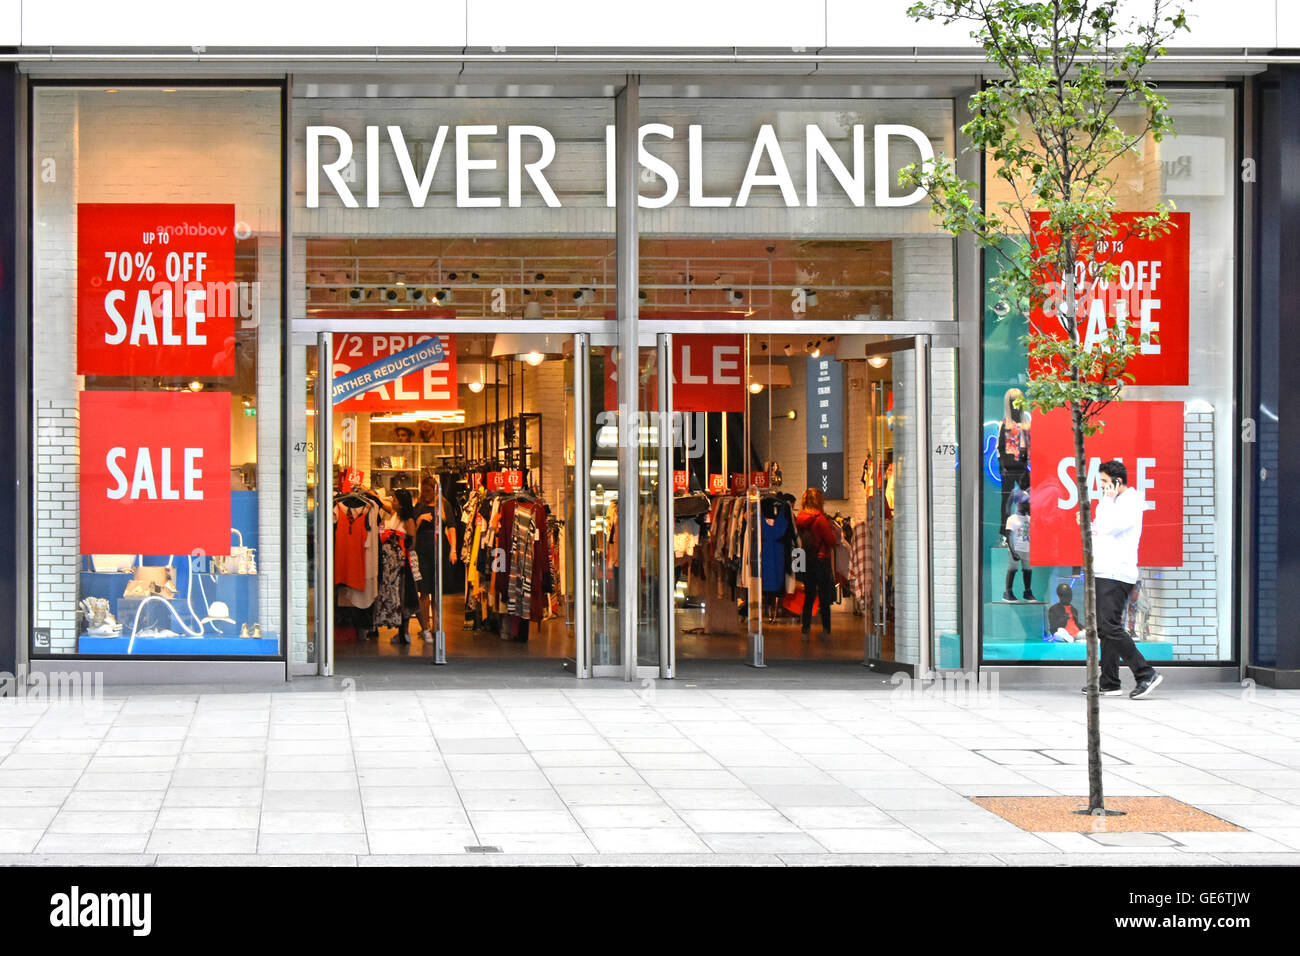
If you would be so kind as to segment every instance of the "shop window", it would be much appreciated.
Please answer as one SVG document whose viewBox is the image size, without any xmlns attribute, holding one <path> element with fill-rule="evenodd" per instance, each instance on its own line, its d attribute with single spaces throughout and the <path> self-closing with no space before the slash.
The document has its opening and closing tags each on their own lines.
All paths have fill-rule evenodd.
<svg viewBox="0 0 1300 956">
<path fill-rule="evenodd" d="M 1124 618 L 1144 656 L 1153 661 L 1218 661 L 1232 657 L 1231 591 L 1234 530 L 1233 463 L 1235 189 L 1234 94 L 1226 89 L 1167 92 L 1177 135 L 1142 141 L 1112 172 L 1120 212 L 1145 213 L 1162 200 L 1174 203 L 1178 227 L 1161 247 L 1159 308 L 1158 353 L 1141 356 L 1136 381 L 1103 416 L 1105 430 L 1087 442 L 1093 464 L 1120 458 L 1147 503 L 1139 557 L 1140 577 Z M 1084 600 L 1077 529 L 1071 517 L 1073 477 L 1068 425 L 1059 412 L 1045 416 L 1011 407 L 1028 380 L 1028 359 L 1021 339 L 1030 326 L 1027 315 L 988 294 L 984 314 L 983 448 L 981 453 L 984 661 L 1080 661 L 1086 654 L 1080 629 Z M 1009 187 L 989 170 L 986 177 L 989 204 L 1010 198 Z M 1009 540 L 1030 542 L 1026 561 L 1015 562 Z M 994 274 L 996 255 L 986 255 L 986 280 Z M 1090 479 L 1094 500 L 1100 497 L 1095 473 Z"/>
<path fill-rule="evenodd" d="M 280 92 L 276 89 L 60 88 L 37 88 L 33 101 L 33 329 L 35 600 L 33 655 L 277 657 L 281 652 L 279 551 L 280 265 Z"/>
</svg>

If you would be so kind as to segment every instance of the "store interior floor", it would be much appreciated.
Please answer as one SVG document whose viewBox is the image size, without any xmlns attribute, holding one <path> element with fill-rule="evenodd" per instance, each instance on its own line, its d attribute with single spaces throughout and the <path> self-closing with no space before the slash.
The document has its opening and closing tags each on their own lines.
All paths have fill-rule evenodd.
<svg viewBox="0 0 1300 956">
<path fill-rule="evenodd" d="M 464 628 L 463 598 L 450 594 L 443 599 L 443 621 L 447 659 L 538 660 L 560 660 L 574 657 L 574 644 L 571 627 L 560 617 L 533 624 L 528 642 L 506 641 L 490 630 L 469 630 Z M 809 638 L 803 639 L 798 618 L 780 611 L 775 621 L 763 620 L 765 657 L 767 661 L 864 661 L 866 619 L 841 604 L 832 609 L 831 640 L 820 639 L 820 620 L 815 616 Z M 731 635 L 702 633 L 704 610 L 697 607 L 677 608 L 675 617 L 676 649 L 679 666 L 691 660 L 744 662 L 749 649 L 744 630 Z M 412 619 L 409 625 L 410 644 L 393 643 L 396 628 L 380 628 L 378 640 L 335 640 L 335 660 L 372 659 L 433 658 L 433 645 L 422 642 L 419 625 Z M 889 660 L 893 652 L 892 633 L 887 631 L 882 642 L 882 658 Z"/>
</svg>

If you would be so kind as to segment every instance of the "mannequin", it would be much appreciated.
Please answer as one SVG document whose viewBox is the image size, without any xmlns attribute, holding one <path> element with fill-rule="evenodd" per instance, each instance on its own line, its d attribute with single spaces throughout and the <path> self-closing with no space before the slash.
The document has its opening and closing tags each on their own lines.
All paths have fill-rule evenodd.
<svg viewBox="0 0 1300 956">
<path fill-rule="evenodd" d="M 1029 486 L 1029 445 L 1030 415 L 1027 410 L 1016 408 L 1016 401 L 1023 398 L 1023 392 L 1018 388 L 1007 389 L 1004 398 L 1004 415 L 998 437 L 998 461 L 1002 478 L 1001 497 L 1000 530 L 1005 538 L 1007 519 L 1015 512 L 1011 500 L 1013 491 L 1017 489 L 1027 490 Z"/>
<path fill-rule="evenodd" d="M 1032 570 L 1030 566 L 1029 497 L 1023 490 L 1017 489 L 1012 494 L 1013 507 L 1016 512 L 1006 519 L 1006 530 L 1009 553 L 1009 559 L 1003 601 L 1016 602 L 1013 590 L 1014 578 L 1017 570 L 1021 573 L 1023 588 L 1023 600 L 1028 601 L 1037 601 L 1032 591 Z"/>
</svg>

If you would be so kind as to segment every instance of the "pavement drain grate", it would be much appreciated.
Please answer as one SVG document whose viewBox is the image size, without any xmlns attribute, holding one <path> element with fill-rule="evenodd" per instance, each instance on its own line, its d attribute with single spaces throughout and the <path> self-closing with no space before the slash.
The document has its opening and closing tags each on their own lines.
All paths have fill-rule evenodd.
<svg viewBox="0 0 1300 956">
<path fill-rule="evenodd" d="M 471 845 L 465 847 L 466 852 L 471 853 L 502 853 L 500 846 L 484 845 Z"/>
<path fill-rule="evenodd" d="M 1146 832 L 1098 832 L 1084 835 L 1103 846 L 1125 847 L 1183 846 L 1179 842 L 1162 833 Z"/>
</svg>

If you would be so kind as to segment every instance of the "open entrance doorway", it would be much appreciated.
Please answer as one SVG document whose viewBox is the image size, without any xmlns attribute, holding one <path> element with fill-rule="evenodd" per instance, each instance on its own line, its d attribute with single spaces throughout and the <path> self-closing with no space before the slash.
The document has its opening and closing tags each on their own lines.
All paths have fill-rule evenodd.
<svg viewBox="0 0 1300 956">
<path fill-rule="evenodd" d="M 311 461 L 312 545 L 327 565 L 319 569 L 312 630 L 325 645 L 326 673 L 343 673 L 388 661 L 419 660 L 429 663 L 470 660 L 561 662 L 576 657 L 573 533 L 574 442 L 573 335 L 450 331 L 451 323 L 408 321 L 401 332 L 352 330 L 323 334 L 308 359 L 309 413 L 324 461 Z"/>
<path fill-rule="evenodd" d="M 694 662 L 733 661 L 760 667 L 779 662 L 849 662 L 915 674 L 960 665 L 956 349 L 951 341 L 927 335 L 810 335 L 806 334 L 663 334 L 658 341 L 660 367 L 672 363 L 673 375 L 657 397 L 672 421 L 661 462 L 671 473 L 671 493 L 657 498 L 667 517 L 662 533 L 672 541 L 657 554 L 671 598 L 669 656 L 676 676 L 689 676 Z"/>
</svg>

